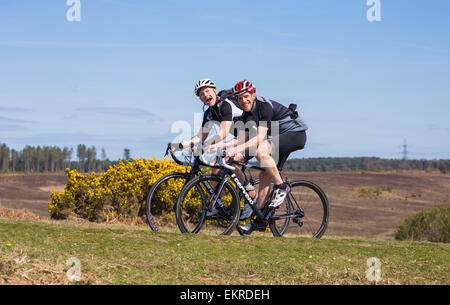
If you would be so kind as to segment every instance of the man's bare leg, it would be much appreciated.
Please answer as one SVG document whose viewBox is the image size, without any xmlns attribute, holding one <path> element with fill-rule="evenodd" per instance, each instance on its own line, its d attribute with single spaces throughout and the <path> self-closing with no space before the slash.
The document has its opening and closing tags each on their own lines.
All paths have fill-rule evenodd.
<svg viewBox="0 0 450 305">
<path fill-rule="evenodd" d="M 275 162 L 271 155 L 271 146 L 269 142 L 265 141 L 258 147 L 257 154 L 257 158 L 261 165 L 264 167 L 265 171 L 260 174 L 260 186 L 258 195 L 260 199 L 258 203 L 258 207 L 262 208 L 267 199 L 268 194 L 271 181 L 273 180 L 276 186 L 283 183 L 283 182 Z"/>
</svg>

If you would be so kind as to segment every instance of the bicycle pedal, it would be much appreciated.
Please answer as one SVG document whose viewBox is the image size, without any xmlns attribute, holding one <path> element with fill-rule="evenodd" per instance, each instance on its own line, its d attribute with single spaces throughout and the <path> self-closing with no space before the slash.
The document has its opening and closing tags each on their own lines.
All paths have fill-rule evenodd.
<svg viewBox="0 0 450 305">
<path fill-rule="evenodd" d="M 304 226 L 303 225 L 303 222 L 300 221 L 299 218 L 293 218 L 293 222 L 295 223 L 300 227 Z"/>
</svg>

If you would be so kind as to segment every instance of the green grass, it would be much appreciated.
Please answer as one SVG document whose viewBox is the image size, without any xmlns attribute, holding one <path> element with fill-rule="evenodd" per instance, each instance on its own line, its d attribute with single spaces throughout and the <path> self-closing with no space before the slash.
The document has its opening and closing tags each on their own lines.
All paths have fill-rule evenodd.
<svg viewBox="0 0 450 305">
<path fill-rule="evenodd" d="M 319 240 L 302 237 L 275 238 L 268 234 L 256 234 L 249 237 L 233 236 L 214 236 L 205 234 L 189 235 L 173 232 L 155 233 L 144 227 L 111 225 L 78 225 L 38 221 L 21 221 L 0 219 L 0 284 L 68 284 L 66 273 L 71 267 L 65 264 L 70 257 L 77 257 L 81 263 L 81 284 L 264 284 L 372 284 L 366 279 L 367 259 L 377 257 L 381 262 L 381 281 L 377 284 L 450 284 L 450 260 L 449 245 L 441 243 L 331 238 L 325 237 Z"/>
</svg>

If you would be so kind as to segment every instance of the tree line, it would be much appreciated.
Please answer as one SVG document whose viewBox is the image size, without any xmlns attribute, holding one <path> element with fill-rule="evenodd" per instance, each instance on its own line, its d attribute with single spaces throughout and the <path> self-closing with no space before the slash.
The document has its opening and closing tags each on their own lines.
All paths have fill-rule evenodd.
<svg viewBox="0 0 450 305">
<path fill-rule="evenodd" d="M 76 169 L 81 172 L 104 172 L 112 165 L 118 164 L 118 160 L 108 160 L 104 147 L 100 151 L 100 157 L 95 146 L 89 147 L 83 144 L 79 144 L 75 149 L 66 147 L 62 148 L 55 146 L 27 146 L 21 151 L 11 149 L 5 144 L 0 144 L 0 172 L 59 172 L 63 171 L 67 168 Z M 328 158 L 315 158 L 289 159 L 284 166 L 284 170 L 299 171 L 354 171 L 405 170 L 422 170 L 433 169 L 438 170 L 443 173 L 450 173 L 450 160 L 415 160 L 383 159 L 375 157 L 356 157 L 342 158 L 330 157 Z M 123 156 L 122 160 L 131 160 L 129 148 L 125 148 L 123 152 Z"/>
<path fill-rule="evenodd" d="M 411 160 L 389 159 L 385 159 L 374 157 L 360 157 L 338 158 L 329 157 L 331 158 L 313 158 L 291 159 L 287 161 L 284 168 L 285 170 L 300 171 L 352 171 L 356 170 L 367 171 L 392 170 L 421 170 L 436 169 L 443 173 L 450 173 L 450 160 Z"/>
<path fill-rule="evenodd" d="M 55 146 L 31 146 L 27 145 L 23 150 L 10 149 L 6 144 L 0 144 L 0 172 L 59 172 L 63 171 L 67 168 L 76 169 L 81 172 L 93 172 L 91 171 L 101 172 L 106 171 L 110 166 L 118 163 L 118 159 L 112 161 L 107 158 L 105 149 L 103 147 L 100 152 L 100 159 L 98 156 L 97 150 L 95 146 L 88 147 L 83 144 L 79 144 L 76 149 L 76 160 L 73 160 L 74 154 L 74 149 L 66 147 L 62 148 Z M 124 160 L 130 160 L 130 149 L 124 148 Z"/>
</svg>

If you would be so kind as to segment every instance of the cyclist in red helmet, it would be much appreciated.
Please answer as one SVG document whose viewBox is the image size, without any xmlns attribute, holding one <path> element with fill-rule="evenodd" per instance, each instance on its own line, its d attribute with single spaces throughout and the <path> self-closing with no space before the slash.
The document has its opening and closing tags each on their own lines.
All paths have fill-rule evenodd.
<svg viewBox="0 0 450 305">
<path fill-rule="evenodd" d="M 250 135 L 250 139 L 244 143 L 238 145 L 227 149 L 227 157 L 235 157 L 241 154 L 248 154 L 249 151 L 256 151 L 255 156 L 265 169 L 265 171 L 260 173 L 260 182 L 258 196 L 258 207 L 262 209 L 266 201 L 272 179 L 275 185 L 275 196 L 269 207 L 276 208 L 281 205 L 290 190 L 289 186 L 283 182 L 279 172 L 282 168 L 290 153 L 297 150 L 303 149 L 306 141 L 306 134 L 305 132 L 308 128 L 304 120 L 300 118 L 295 110 L 296 105 L 292 104 L 288 107 L 274 101 L 256 95 L 256 89 L 251 82 L 244 80 L 237 83 L 233 88 L 233 93 L 238 100 L 240 106 L 243 111 L 242 120 L 246 124 L 246 128 L 252 128 L 256 130 L 251 137 L 252 132 L 248 132 Z M 240 226 L 239 229 L 249 234 L 252 230 L 251 223 L 246 226 Z M 279 156 L 277 163 L 273 157 L 277 155 Z"/>
</svg>

